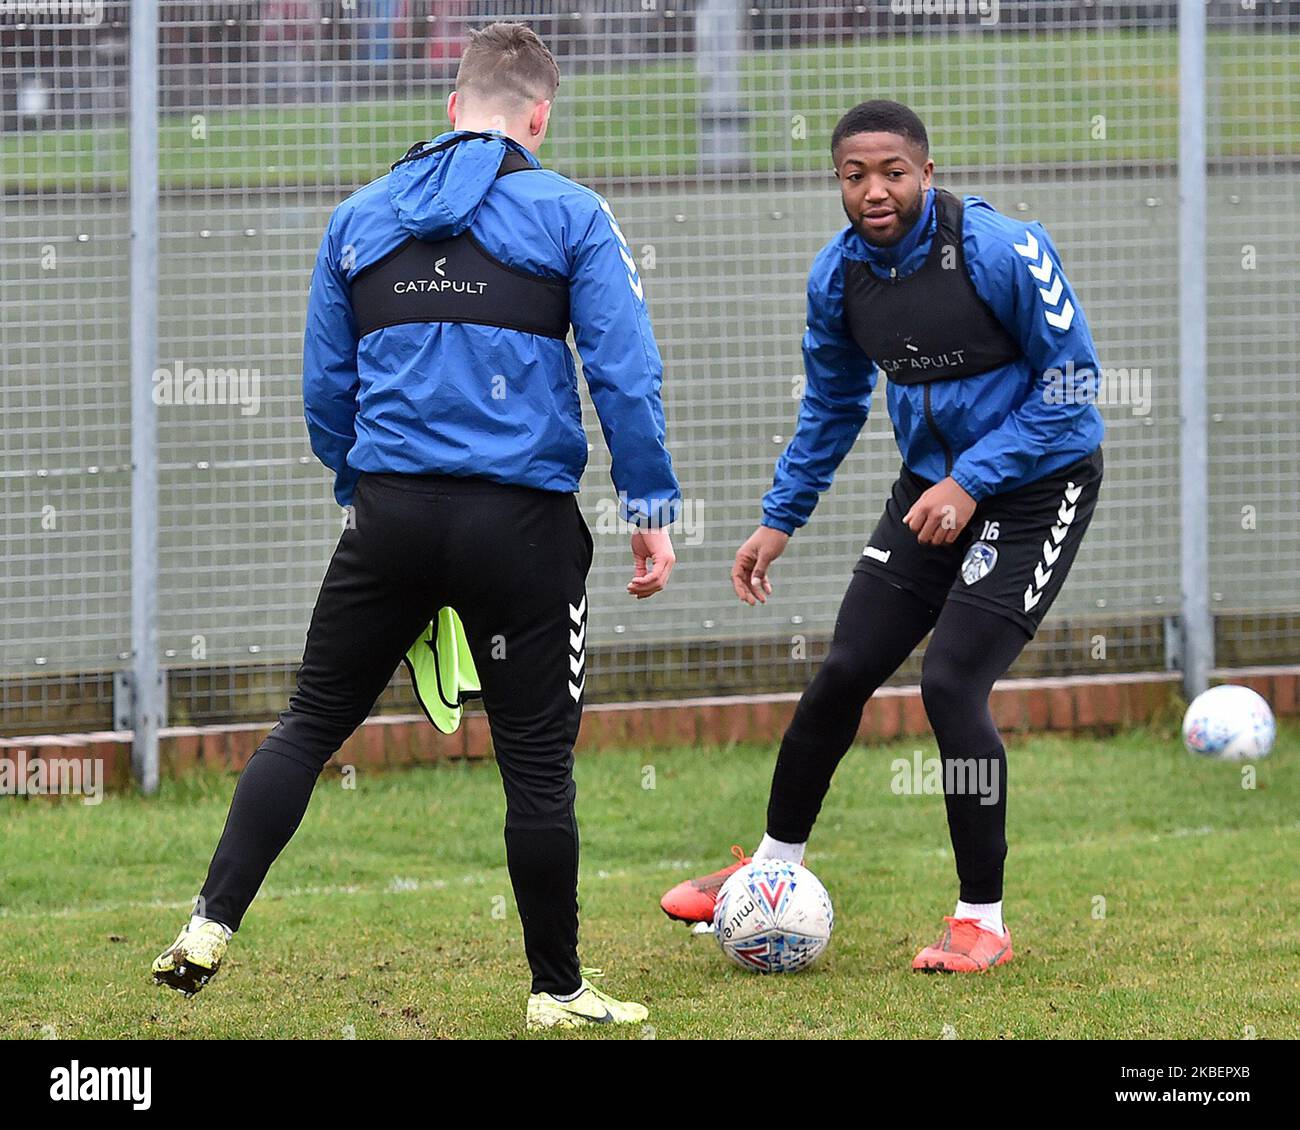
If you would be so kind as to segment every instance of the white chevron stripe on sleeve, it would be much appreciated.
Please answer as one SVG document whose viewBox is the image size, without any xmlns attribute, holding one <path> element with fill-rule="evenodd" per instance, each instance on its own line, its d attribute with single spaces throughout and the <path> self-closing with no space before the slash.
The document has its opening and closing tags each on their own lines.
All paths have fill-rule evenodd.
<svg viewBox="0 0 1300 1130">
<path fill-rule="evenodd" d="M 1045 312 L 1044 316 L 1046 321 L 1055 328 L 1063 331 L 1068 330 L 1072 322 L 1075 310 L 1071 302 L 1067 298 L 1059 314 L 1049 310 Z"/>
<path fill-rule="evenodd" d="M 1025 244 L 1013 244 L 1014 249 L 1023 256 L 1036 261 L 1038 257 L 1038 242 L 1031 232 L 1026 229 L 1026 240 Z"/>
<path fill-rule="evenodd" d="M 1025 243 L 1013 243 L 1013 247 L 1026 261 L 1026 266 L 1039 285 L 1038 290 L 1045 307 L 1044 318 L 1050 326 L 1062 332 L 1069 329 L 1073 321 L 1075 309 L 1069 298 L 1065 297 L 1060 309 L 1054 309 L 1062 301 L 1064 293 L 1064 282 L 1062 274 L 1057 270 L 1046 247 L 1042 247 L 1032 232 L 1025 230 Z"/>
</svg>

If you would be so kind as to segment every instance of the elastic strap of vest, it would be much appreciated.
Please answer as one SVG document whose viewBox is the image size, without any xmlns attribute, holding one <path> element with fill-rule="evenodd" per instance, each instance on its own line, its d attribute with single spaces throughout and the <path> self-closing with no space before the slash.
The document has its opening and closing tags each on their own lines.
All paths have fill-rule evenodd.
<svg viewBox="0 0 1300 1130">
<path fill-rule="evenodd" d="M 497 174 L 497 178 L 516 172 L 530 169 L 534 167 L 523 155 L 508 145 L 500 167 Z"/>
<path fill-rule="evenodd" d="M 411 146 L 403 157 L 389 167 L 391 171 L 404 164 L 448 149 L 464 141 L 473 139 L 492 140 L 501 140 L 500 135 L 471 131 L 466 131 L 436 145 L 432 145 L 427 141 L 420 141 Z M 532 167 L 528 160 L 508 143 L 497 177 Z"/>
<path fill-rule="evenodd" d="M 947 234 L 960 248 L 962 239 L 962 221 L 964 213 L 964 201 L 959 197 L 942 189 L 936 189 L 936 198 L 937 228 L 939 233 Z"/>
</svg>

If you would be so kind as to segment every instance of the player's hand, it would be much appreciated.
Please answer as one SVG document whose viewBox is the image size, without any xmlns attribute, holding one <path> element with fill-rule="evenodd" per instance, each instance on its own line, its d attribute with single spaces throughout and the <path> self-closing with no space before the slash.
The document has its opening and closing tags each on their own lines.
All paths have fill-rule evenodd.
<svg viewBox="0 0 1300 1130">
<path fill-rule="evenodd" d="M 947 477 L 924 492 L 915 502 L 903 519 L 904 524 L 914 531 L 921 544 L 944 545 L 954 542 L 970 520 L 976 508 L 976 501 L 951 477 Z"/>
<path fill-rule="evenodd" d="M 789 542 L 789 535 L 770 527 L 760 526 L 738 549 L 731 574 L 734 589 L 741 600 L 751 605 L 766 602 L 766 596 L 771 594 L 772 586 L 768 576 L 768 568 L 783 552 Z"/>
<path fill-rule="evenodd" d="M 634 562 L 634 578 L 627 586 L 628 593 L 639 599 L 647 598 L 664 589 L 676 560 L 668 528 L 639 529 L 632 535 L 631 546 Z"/>
</svg>

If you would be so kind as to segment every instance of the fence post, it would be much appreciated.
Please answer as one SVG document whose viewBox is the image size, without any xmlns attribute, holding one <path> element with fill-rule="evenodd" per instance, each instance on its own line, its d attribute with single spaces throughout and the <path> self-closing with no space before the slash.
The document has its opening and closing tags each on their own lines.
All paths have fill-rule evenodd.
<svg viewBox="0 0 1300 1130">
<path fill-rule="evenodd" d="M 1209 606 L 1208 451 L 1207 413 L 1206 90 L 1206 8 L 1204 0 L 1180 0 L 1178 41 L 1179 59 L 1179 336 L 1181 576 L 1182 662 L 1184 694 L 1189 700 L 1206 688 L 1214 652 L 1213 622 Z"/>
<path fill-rule="evenodd" d="M 744 14 L 740 0 L 703 0 L 696 16 L 697 72 L 701 76 L 700 110 L 701 121 L 698 168 L 702 175 L 747 170 L 751 164 L 747 131 L 747 115 L 741 92 L 741 67 L 745 45 Z"/>
<path fill-rule="evenodd" d="M 131 482 L 131 665 L 132 770 L 141 790 L 148 795 L 157 791 L 159 776 L 158 733 L 164 708 L 158 646 L 158 438 L 152 374 L 157 365 L 158 313 L 158 5 L 152 0 L 132 0 L 130 14 L 130 106 L 129 110 L 130 214 L 130 349 L 132 473 Z"/>
</svg>

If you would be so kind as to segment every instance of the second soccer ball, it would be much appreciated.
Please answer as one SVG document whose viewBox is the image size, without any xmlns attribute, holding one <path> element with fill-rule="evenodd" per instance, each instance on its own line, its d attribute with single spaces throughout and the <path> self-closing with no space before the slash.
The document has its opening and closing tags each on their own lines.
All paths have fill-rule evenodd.
<svg viewBox="0 0 1300 1130">
<path fill-rule="evenodd" d="M 1236 761 L 1266 757 L 1271 751 L 1275 737 L 1275 721 L 1269 705 L 1259 694 L 1247 687 L 1233 684 L 1225 684 L 1212 687 L 1198 695 L 1185 712 L 1182 728 L 1185 746 L 1190 753 L 1221 760 Z"/>
</svg>

